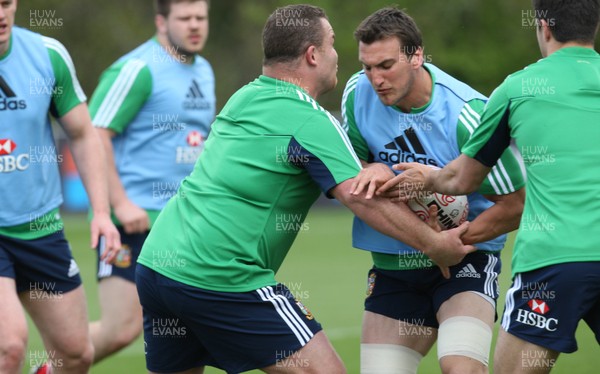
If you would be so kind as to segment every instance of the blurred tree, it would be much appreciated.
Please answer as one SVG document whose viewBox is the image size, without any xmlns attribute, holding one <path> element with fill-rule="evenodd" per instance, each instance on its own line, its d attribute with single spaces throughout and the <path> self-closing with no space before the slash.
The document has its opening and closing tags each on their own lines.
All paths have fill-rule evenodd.
<svg viewBox="0 0 600 374">
<path fill-rule="evenodd" d="M 487 95 L 509 74 L 539 59 L 540 55 L 536 42 L 534 26 L 531 22 L 530 3 L 519 0 L 507 0 L 500 2 L 472 0 L 437 1 L 431 0 L 404 0 L 398 4 L 412 16 L 420 27 L 424 37 L 425 54 L 428 60 Z M 217 81 L 218 106 L 222 107 L 233 92 L 261 73 L 261 32 L 266 18 L 276 7 L 292 3 L 311 3 L 325 8 L 336 33 L 336 46 L 339 56 L 339 83 L 334 91 L 319 99 L 328 110 L 339 111 L 341 93 L 347 79 L 361 68 L 357 58 L 357 44 L 353 37 L 353 31 L 363 18 L 379 8 L 389 5 L 388 1 L 307 0 L 303 1 L 267 0 L 212 0 L 210 14 L 210 36 L 204 55 L 213 65 Z M 73 57 L 83 89 L 89 96 L 95 87 L 100 73 L 117 58 L 152 36 L 155 30 L 153 2 L 146 0 L 115 1 L 71 0 L 21 0 L 17 14 L 17 24 L 58 39 L 67 46 Z"/>
</svg>

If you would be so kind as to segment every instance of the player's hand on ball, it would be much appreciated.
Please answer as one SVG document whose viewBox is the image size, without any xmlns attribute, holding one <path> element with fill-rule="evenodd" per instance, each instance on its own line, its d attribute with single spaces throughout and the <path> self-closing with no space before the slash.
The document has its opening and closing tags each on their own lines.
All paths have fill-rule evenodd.
<svg viewBox="0 0 600 374">
<path fill-rule="evenodd" d="M 414 196 L 423 191 L 429 191 L 428 180 L 430 172 L 436 170 L 429 166 L 418 163 L 401 163 L 393 166 L 393 170 L 399 170 L 403 171 L 402 173 L 389 180 L 378 188 L 376 192 L 377 195 L 381 195 L 389 191 L 397 191 L 396 196 L 391 200 L 395 201 L 406 202 Z"/>
</svg>

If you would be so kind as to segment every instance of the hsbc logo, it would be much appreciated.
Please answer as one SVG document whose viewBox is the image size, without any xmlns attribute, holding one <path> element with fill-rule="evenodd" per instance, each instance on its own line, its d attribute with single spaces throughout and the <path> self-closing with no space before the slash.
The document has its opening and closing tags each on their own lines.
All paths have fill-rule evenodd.
<svg viewBox="0 0 600 374">
<path fill-rule="evenodd" d="M 550 309 L 545 301 L 538 299 L 530 299 L 527 304 L 531 311 L 520 309 L 517 310 L 517 322 L 528 325 L 548 331 L 556 331 L 558 323 L 558 319 L 554 318 L 548 318 L 543 316 L 550 311 Z"/>
<path fill-rule="evenodd" d="M 176 152 L 176 163 L 181 164 L 191 164 L 195 163 L 200 154 L 203 149 L 204 141 L 203 136 L 197 131 L 192 131 L 187 134 L 186 140 L 188 147 L 182 146 L 177 147 Z"/>
<path fill-rule="evenodd" d="M 16 94 L 8 84 L 4 78 L 0 74 L 0 111 L 13 110 L 22 110 L 27 108 L 26 100 L 18 100 Z"/>
<path fill-rule="evenodd" d="M 12 140 L 8 139 L 0 139 L 0 156 L 8 155 L 12 153 L 16 148 L 16 145 Z"/>
<path fill-rule="evenodd" d="M 197 131 L 192 131 L 187 135 L 186 140 L 189 146 L 195 147 L 199 146 L 203 141 L 203 138 L 201 134 Z"/>
<path fill-rule="evenodd" d="M 528 305 L 531 309 L 532 311 L 543 315 L 547 313 L 550 309 L 544 301 L 537 299 L 533 299 L 529 300 Z"/>
<path fill-rule="evenodd" d="M 22 171 L 26 170 L 29 166 L 29 154 L 12 155 L 13 152 L 17 147 L 16 143 L 10 139 L 0 139 L 0 173 L 5 173 L 12 172 L 17 170 Z"/>
</svg>

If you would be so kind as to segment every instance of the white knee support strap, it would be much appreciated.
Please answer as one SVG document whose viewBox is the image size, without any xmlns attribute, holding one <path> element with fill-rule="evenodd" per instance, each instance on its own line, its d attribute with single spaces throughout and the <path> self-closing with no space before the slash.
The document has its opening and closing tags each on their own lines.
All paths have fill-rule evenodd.
<svg viewBox="0 0 600 374">
<path fill-rule="evenodd" d="M 418 366 L 423 356 L 419 353 L 409 348 L 403 346 L 391 344 L 361 344 L 361 374 L 416 374 Z"/>
<path fill-rule="evenodd" d="M 445 356 L 452 355 L 465 356 L 479 361 L 488 366 L 490 348 L 492 339 L 492 330 L 485 322 L 473 317 L 460 316 L 450 318 L 443 322 L 439 327 L 437 345 L 438 343 L 438 360 Z"/>
</svg>

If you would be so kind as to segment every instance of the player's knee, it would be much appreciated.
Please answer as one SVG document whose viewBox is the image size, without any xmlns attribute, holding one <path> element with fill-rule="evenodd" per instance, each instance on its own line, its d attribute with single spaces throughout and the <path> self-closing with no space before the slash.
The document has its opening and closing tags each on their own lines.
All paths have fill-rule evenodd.
<svg viewBox="0 0 600 374">
<path fill-rule="evenodd" d="M 477 318 L 461 316 L 449 318 L 440 325 L 438 333 L 438 359 L 445 374 L 454 373 L 474 373 L 487 372 L 487 369 L 492 338 L 492 329 L 485 323 Z"/>
<path fill-rule="evenodd" d="M 69 345 L 62 347 L 59 357 L 64 361 L 60 363 L 67 369 L 79 372 L 86 372 L 93 363 L 94 355 L 94 348 L 90 340 L 87 344 Z"/>
<path fill-rule="evenodd" d="M 413 374 L 417 373 L 418 366 L 423 356 L 419 353 L 407 347 L 393 344 L 361 344 L 361 368 L 360 373 L 365 374 Z"/>
<path fill-rule="evenodd" d="M 18 372 L 24 359 L 27 344 L 26 339 L 18 338 L 10 339 L 12 338 L 8 338 L 3 340 L 0 344 L 0 372 L 4 373 L 7 372 Z"/>
</svg>

